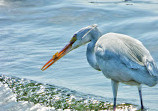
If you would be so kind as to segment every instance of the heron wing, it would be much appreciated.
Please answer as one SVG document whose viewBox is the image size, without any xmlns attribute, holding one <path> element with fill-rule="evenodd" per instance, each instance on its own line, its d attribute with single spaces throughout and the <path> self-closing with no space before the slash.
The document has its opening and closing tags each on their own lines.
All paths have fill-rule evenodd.
<svg viewBox="0 0 158 111">
<path fill-rule="evenodd" d="M 150 74 L 150 75 L 157 76 L 158 76 L 158 69 L 154 61 L 155 60 L 151 60 L 145 59 L 145 65 L 147 69 Z"/>
<path fill-rule="evenodd" d="M 141 67 L 145 67 L 149 73 L 150 75 L 154 76 L 158 76 L 158 70 L 156 65 L 154 61 L 152 60 L 147 59 L 149 58 L 144 57 L 144 60 L 142 61 L 143 65 L 138 63 L 141 61 L 135 62 L 129 58 L 125 57 L 121 56 L 123 57 L 120 57 L 121 62 L 127 66 L 128 68 L 137 70 L 143 68 Z"/>
<path fill-rule="evenodd" d="M 125 55 L 122 55 L 126 57 L 121 57 L 122 62 L 125 64 L 126 64 L 126 66 L 133 69 L 138 69 L 142 67 L 140 66 L 144 66 L 148 71 L 150 75 L 154 76 L 158 76 L 158 70 L 156 65 L 152 57 L 149 52 L 143 45 L 141 42 L 135 39 L 132 41 L 128 41 L 122 42 L 125 44 L 126 48 Z"/>
<path fill-rule="evenodd" d="M 145 67 L 149 73 L 150 75 L 154 76 L 158 76 L 158 69 L 152 57 L 149 52 L 143 45 L 140 41 L 137 40 L 126 35 L 113 33 L 109 33 L 111 34 L 106 34 L 102 37 L 99 40 L 96 44 L 99 48 L 102 48 L 102 53 L 102 57 L 107 58 L 105 59 L 112 57 L 112 56 L 114 57 L 115 55 L 115 59 L 118 58 L 121 62 L 123 64 L 127 67 L 131 69 L 133 69 L 137 70 Z"/>
</svg>

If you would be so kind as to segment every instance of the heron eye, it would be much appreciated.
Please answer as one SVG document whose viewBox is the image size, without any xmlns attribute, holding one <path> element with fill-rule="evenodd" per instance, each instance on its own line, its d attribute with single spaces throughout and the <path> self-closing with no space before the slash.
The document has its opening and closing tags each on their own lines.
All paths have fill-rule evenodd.
<svg viewBox="0 0 158 111">
<path fill-rule="evenodd" d="M 74 34 L 74 35 L 70 41 L 72 43 L 74 43 L 77 39 L 77 34 Z"/>
</svg>

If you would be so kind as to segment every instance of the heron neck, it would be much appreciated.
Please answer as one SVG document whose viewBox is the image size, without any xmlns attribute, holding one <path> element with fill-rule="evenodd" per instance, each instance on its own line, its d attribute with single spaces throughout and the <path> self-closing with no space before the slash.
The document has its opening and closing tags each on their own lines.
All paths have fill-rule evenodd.
<svg viewBox="0 0 158 111">
<path fill-rule="evenodd" d="M 87 60 L 90 65 L 95 69 L 100 71 L 100 69 L 97 63 L 94 51 L 95 43 L 98 41 L 96 40 L 92 40 L 88 45 L 86 54 L 87 56 Z"/>
</svg>

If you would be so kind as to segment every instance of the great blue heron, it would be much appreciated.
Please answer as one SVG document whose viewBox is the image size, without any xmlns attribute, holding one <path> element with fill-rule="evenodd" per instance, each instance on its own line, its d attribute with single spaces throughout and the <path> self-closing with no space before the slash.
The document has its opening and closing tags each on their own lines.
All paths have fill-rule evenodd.
<svg viewBox="0 0 158 111">
<path fill-rule="evenodd" d="M 74 49 L 78 48 L 78 47 L 87 43 L 89 43 L 87 49 L 87 53 L 86 53 L 89 64 L 95 69 L 102 72 L 107 78 L 111 79 L 113 93 L 114 103 L 113 108 L 115 111 L 116 107 L 116 100 L 117 96 L 118 84 L 120 82 L 130 85 L 134 85 L 138 86 L 138 88 L 140 99 L 141 105 L 141 109 L 144 109 L 141 90 L 141 84 L 144 84 L 148 86 L 153 86 L 157 84 L 158 82 L 158 70 L 156 65 L 152 57 L 149 52 L 143 45 L 141 42 L 129 36 L 123 34 L 113 33 L 109 33 L 102 35 L 101 34 L 97 27 L 97 25 L 90 25 L 92 26 L 85 27 L 75 33 L 69 43 L 69 44 L 64 47 L 60 52 L 53 55 L 53 58 L 48 61 L 42 68 L 43 72 L 46 69 L 62 57 Z"/>
</svg>

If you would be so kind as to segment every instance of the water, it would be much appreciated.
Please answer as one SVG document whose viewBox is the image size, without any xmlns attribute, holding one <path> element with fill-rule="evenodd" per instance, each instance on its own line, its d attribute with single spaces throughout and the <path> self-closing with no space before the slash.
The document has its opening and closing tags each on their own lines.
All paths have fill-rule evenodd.
<svg viewBox="0 0 158 111">
<path fill-rule="evenodd" d="M 93 24 L 97 24 L 102 33 L 113 32 L 126 34 L 136 38 L 143 42 L 143 43 L 151 53 L 158 66 L 158 56 L 157 52 L 158 48 L 158 6 L 158 0 L 134 0 L 126 2 L 119 0 L 68 0 L 64 1 L 60 0 L 56 1 L 42 0 L 0 0 L 0 73 L 7 77 L 11 77 L 13 76 L 21 78 L 25 78 L 28 80 L 33 80 L 39 83 L 52 85 L 65 87 L 75 91 L 98 96 L 103 98 L 107 101 L 112 102 L 112 94 L 110 80 L 106 79 L 101 72 L 96 71 L 90 67 L 86 59 L 86 45 L 79 48 L 71 52 L 47 70 L 43 72 L 39 69 L 52 57 L 52 55 L 64 47 L 76 31 L 83 27 Z M 118 104 L 127 103 L 139 105 L 139 98 L 136 87 L 128 86 L 120 83 L 118 94 Z M 158 101 L 158 86 L 150 88 L 146 86 L 143 86 L 143 98 L 145 107 L 153 111 L 158 109 L 157 103 Z M 27 108 L 34 107 L 34 105 L 26 106 Z M 6 108 L 11 110 L 11 106 Z"/>
<path fill-rule="evenodd" d="M 105 103 L 105 98 L 93 95 L 80 93 L 75 91 L 76 90 L 72 90 L 65 88 L 47 84 L 38 83 L 35 81 L 13 77 L 8 77 L 3 75 L 1 76 L 0 77 L 0 82 L 1 80 L 0 88 L 2 93 L 0 94 L 3 101 L 0 101 L 1 110 L 13 110 L 13 111 L 18 108 L 18 110 L 26 110 L 26 109 L 30 110 L 35 109 L 32 107 L 36 107 L 36 110 L 41 110 L 43 107 L 45 111 L 46 110 L 66 110 L 70 109 L 82 111 L 85 110 L 112 110 L 113 106 L 112 104 L 106 101 Z M 122 103 L 117 106 L 117 109 L 122 110 L 128 110 L 126 109 L 133 110 L 139 110 L 139 107 L 136 105 Z M 14 92 L 14 94 L 11 93 Z"/>
</svg>

